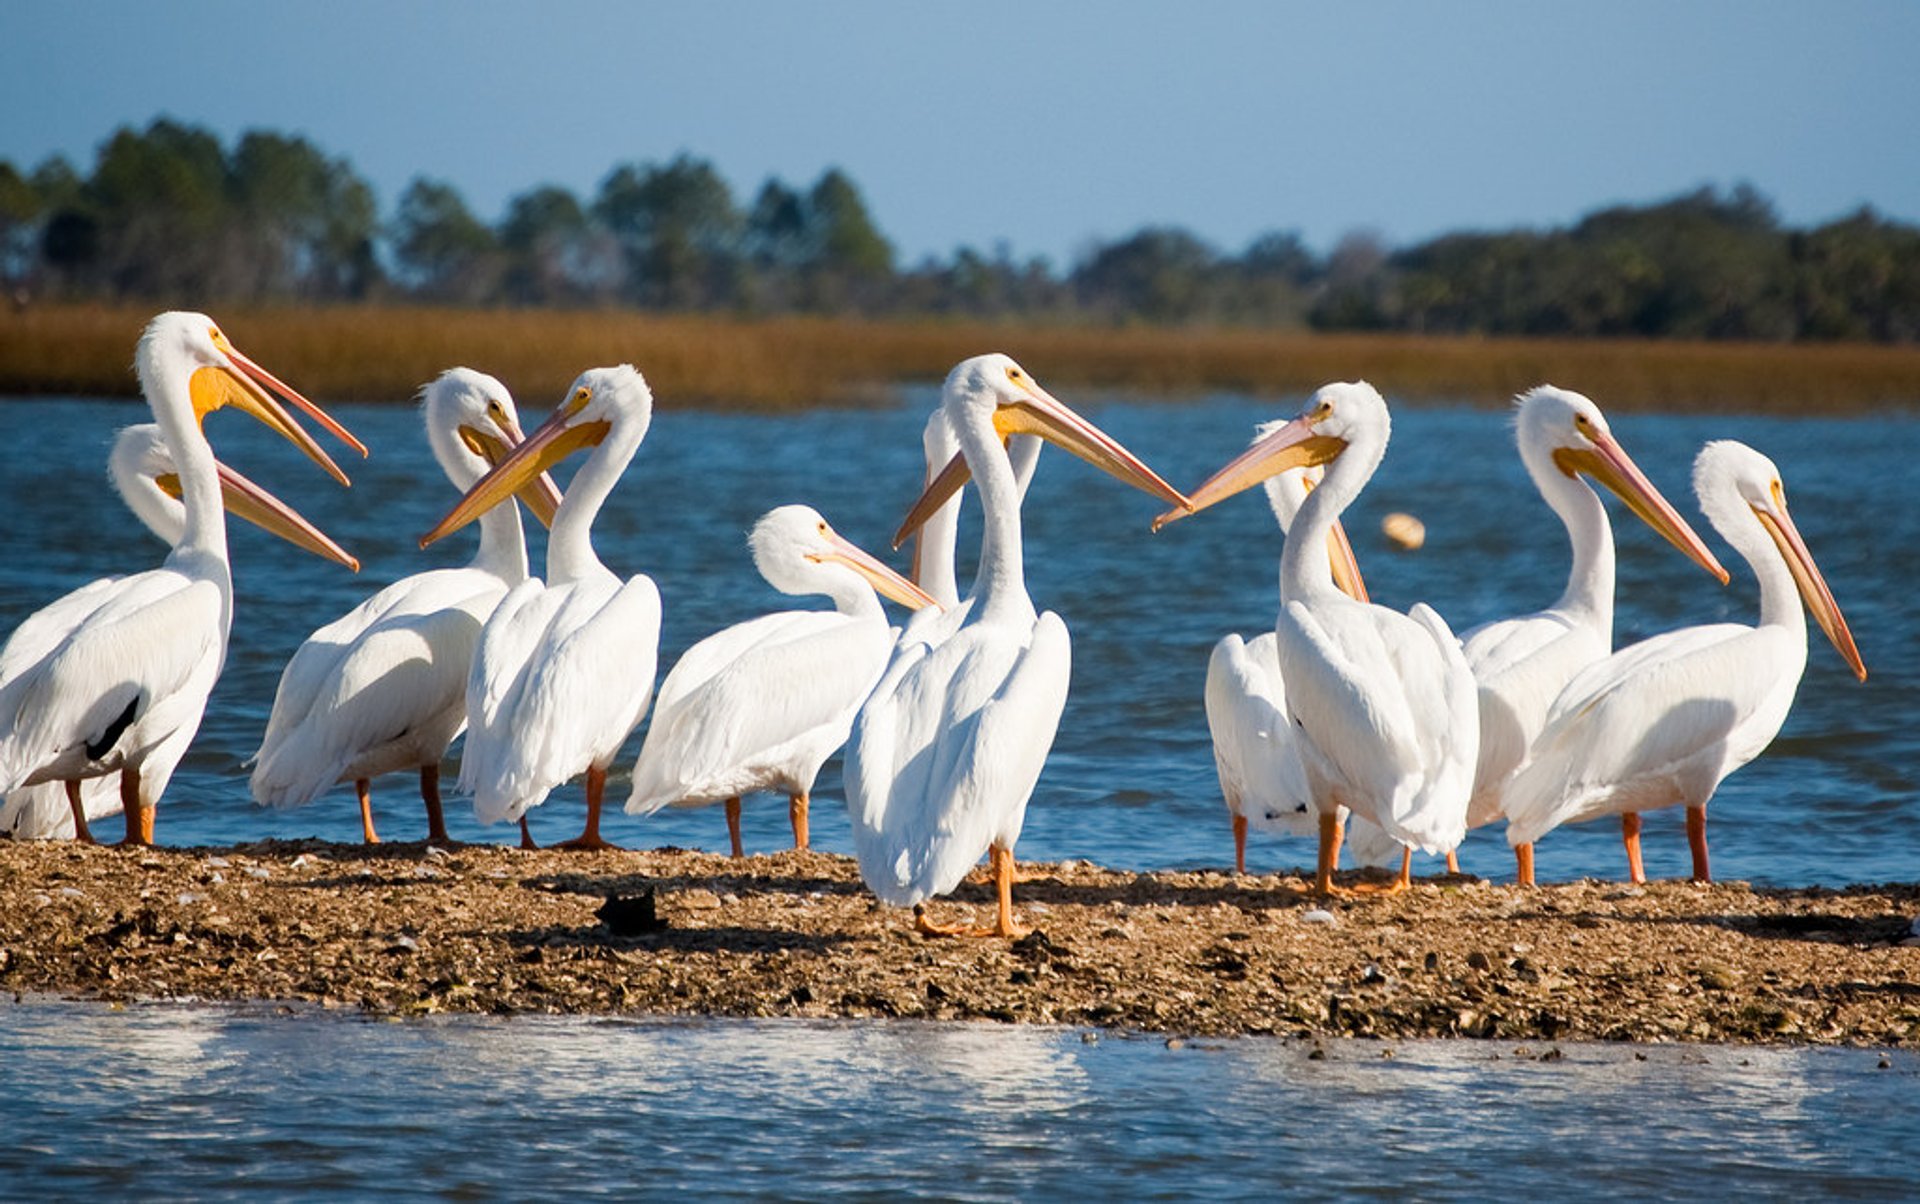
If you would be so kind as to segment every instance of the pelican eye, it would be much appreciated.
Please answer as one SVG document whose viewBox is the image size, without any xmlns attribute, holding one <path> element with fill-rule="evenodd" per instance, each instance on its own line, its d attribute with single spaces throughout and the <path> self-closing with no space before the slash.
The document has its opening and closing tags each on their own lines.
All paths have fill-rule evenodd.
<svg viewBox="0 0 1920 1204">
<path fill-rule="evenodd" d="M 1779 479 L 1775 478 L 1770 485 L 1770 491 L 1774 504 L 1783 511 L 1786 507 L 1783 485 Z"/>
<path fill-rule="evenodd" d="M 1011 381 L 1018 382 L 1023 379 L 1023 373 L 1021 369 L 1016 366 L 1012 366 L 1007 369 L 1007 376 Z"/>
</svg>

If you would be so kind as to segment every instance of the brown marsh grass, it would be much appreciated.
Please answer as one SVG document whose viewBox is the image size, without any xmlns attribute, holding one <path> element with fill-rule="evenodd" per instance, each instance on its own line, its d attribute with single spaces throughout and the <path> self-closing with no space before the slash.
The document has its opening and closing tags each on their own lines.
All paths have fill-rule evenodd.
<svg viewBox="0 0 1920 1204">
<path fill-rule="evenodd" d="M 1299 394 L 1329 380 L 1366 378 L 1392 398 L 1497 405 L 1529 386 L 1548 381 L 1588 393 L 1611 409 L 1853 411 L 1920 406 L 1920 348 L 1853 344 L 1798 345 L 1661 341 L 1510 339 L 917 320 L 658 316 L 619 311 L 477 310 L 370 307 L 225 309 L 217 315 L 237 344 L 318 399 L 402 401 L 444 368 L 462 363 L 500 376 L 534 412 L 585 367 L 626 361 L 642 368 L 663 404 L 770 410 L 883 402 L 902 382 L 936 382 L 962 357 L 989 350 L 1008 351 L 1067 398 L 1086 389 L 1170 398 L 1225 391 L 1270 395 Z M 0 314 L 0 395 L 133 395 L 133 344 L 152 311 L 148 308 L 48 305 Z"/>
</svg>

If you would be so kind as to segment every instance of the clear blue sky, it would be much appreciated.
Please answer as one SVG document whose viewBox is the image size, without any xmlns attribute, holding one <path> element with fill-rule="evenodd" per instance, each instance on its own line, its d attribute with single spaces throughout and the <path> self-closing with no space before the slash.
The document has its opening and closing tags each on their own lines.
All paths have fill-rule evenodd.
<svg viewBox="0 0 1920 1204">
<path fill-rule="evenodd" d="M 1449 229 L 1560 225 L 1605 202 L 1654 200 L 1706 183 L 1752 182 L 1796 225 L 1828 220 L 1865 203 L 1906 221 L 1920 220 L 1920 4 L 1907 0 L 1543 3 L 1018 2 L 632 3 L 363 0 L 0 0 L 0 156 L 25 168 L 58 151 L 84 171 L 111 130 L 165 114 L 232 137 L 252 127 L 300 134 L 349 161 L 377 188 L 383 213 L 416 174 L 448 180 L 490 221 L 516 192 L 553 182 L 588 197 L 614 164 L 690 153 L 713 160 L 745 203 L 769 174 L 803 186 L 832 164 L 848 171 L 908 263 L 965 244 L 1069 260 L 1090 241 L 1161 223 L 1181 224 L 1228 252 L 1268 229 L 1295 229 L 1323 250 L 1351 229 L 1372 229 L 1397 246 Z"/>
</svg>

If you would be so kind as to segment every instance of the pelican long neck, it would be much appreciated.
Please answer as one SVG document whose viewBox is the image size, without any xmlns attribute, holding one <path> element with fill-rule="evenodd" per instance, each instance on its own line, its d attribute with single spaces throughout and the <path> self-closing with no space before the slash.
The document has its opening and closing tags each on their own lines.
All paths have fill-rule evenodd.
<svg viewBox="0 0 1920 1204">
<path fill-rule="evenodd" d="M 915 535 L 913 580 L 944 608 L 953 608 L 959 601 L 955 564 L 959 516 L 963 493 L 957 493 L 932 514 Z M 940 464 L 928 467 L 927 483 L 944 465 Z"/>
<path fill-rule="evenodd" d="M 193 366 L 181 363 L 154 363 L 155 356 L 140 356 L 141 383 L 172 459 L 179 479 L 185 529 L 175 545 L 175 553 L 202 553 L 216 560 L 224 567 L 227 557 L 226 528 L 215 459 L 194 415 L 188 386 Z"/>
<path fill-rule="evenodd" d="M 1584 481 L 1567 475 L 1548 460 L 1544 465 L 1527 455 L 1526 466 L 1544 500 L 1562 521 L 1572 548 L 1572 564 L 1564 591 L 1555 608 L 1581 614 L 1611 643 L 1615 590 L 1615 547 L 1610 521 L 1598 493 Z"/>
<path fill-rule="evenodd" d="M 569 482 L 554 518 L 547 546 L 547 576 L 549 584 L 575 580 L 607 572 L 591 546 L 591 525 L 639 446 L 644 433 L 644 425 L 616 419 L 607 435 Z"/>
<path fill-rule="evenodd" d="M 1025 586 L 1019 488 L 1007 453 L 987 422 L 956 424 L 963 453 L 980 494 L 982 509 L 982 543 L 972 596 L 978 600 L 983 618 L 1013 614 L 1031 616 L 1034 610 Z"/>
<path fill-rule="evenodd" d="M 483 513 L 479 519 L 480 537 L 478 548 L 468 567 L 481 570 L 499 577 L 510 585 L 524 581 L 528 575 L 528 553 L 518 504 L 510 500 Z M 441 467 L 458 493 L 464 494 L 485 475 L 489 467 L 485 460 L 463 451 L 456 457 L 444 455 L 440 457 Z"/>
<path fill-rule="evenodd" d="M 853 572 L 831 569 L 821 574 L 822 580 L 813 589 L 830 598 L 839 613 L 853 618 L 885 621 L 884 608 L 875 589 Z"/>
<path fill-rule="evenodd" d="M 1327 467 L 1320 484 L 1309 493 L 1292 520 L 1280 558 L 1279 589 L 1282 605 L 1291 600 L 1316 601 L 1330 597 L 1347 598 L 1333 582 L 1330 557 L 1326 554 L 1333 525 L 1362 490 L 1385 453 L 1384 441 L 1364 437 L 1348 445 Z"/>
</svg>

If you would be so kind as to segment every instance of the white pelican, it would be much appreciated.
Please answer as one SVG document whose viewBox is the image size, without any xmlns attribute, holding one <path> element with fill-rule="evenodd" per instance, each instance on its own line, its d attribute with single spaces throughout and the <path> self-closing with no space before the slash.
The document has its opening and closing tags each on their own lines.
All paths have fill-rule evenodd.
<svg viewBox="0 0 1920 1204">
<path fill-rule="evenodd" d="M 945 610 L 952 610 L 960 603 L 955 562 L 962 494 L 958 491 L 937 509 L 915 533 L 910 578 Z M 959 451 L 959 444 L 943 406 L 934 409 L 922 434 L 926 471 L 923 484 L 930 484 Z M 1044 441 L 1033 435 L 1014 435 L 1005 442 L 1016 480 L 1016 495 L 1023 503 Z"/>
<path fill-rule="evenodd" d="M 366 842 L 377 842 L 370 801 L 371 779 L 386 772 L 417 770 L 432 844 L 448 844 L 439 791 L 440 761 L 466 723 L 466 682 L 482 626 L 509 589 L 528 579 L 527 554 L 517 507 L 505 504 L 482 515 L 479 551 L 465 567 L 432 570 L 400 579 L 311 635 L 294 654 L 283 671 L 249 784 L 256 802 L 282 808 L 306 805 L 342 780 L 355 783 Z M 423 390 L 422 415 L 432 452 L 451 483 L 463 494 L 524 439 L 510 393 L 496 378 L 464 367 L 447 370 Z M 519 495 L 542 522 L 551 521 L 560 497 L 543 474 Z"/>
<path fill-rule="evenodd" d="M 1276 635 L 1270 630 L 1249 640 L 1233 632 L 1219 639 L 1210 657 L 1205 688 L 1205 705 L 1220 788 L 1232 821 L 1236 871 L 1245 874 L 1245 850 L 1249 827 L 1301 836 L 1315 832 L 1315 818 L 1279 670 Z M 1283 534 L 1287 531 L 1301 504 L 1324 470 L 1304 467 L 1283 471 L 1262 482 L 1268 503 Z M 1331 536 L 1332 573 L 1338 586 L 1363 602 L 1368 597 L 1343 528 L 1336 521 Z M 1255 441 L 1279 427 L 1279 422 L 1258 426 Z"/>
<path fill-rule="evenodd" d="M 173 461 L 183 504 L 184 530 L 160 569 L 90 584 L 28 619 L 10 642 L 0 680 L 0 793 L 47 781 L 74 782 L 118 772 L 128 844 L 151 844 L 158 782 L 144 780 L 148 760 L 159 761 L 169 773 L 193 737 L 223 662 L 231 616 L 232 593 L 218 471 L 200 424 L 207 414 L 228 404 L 248 412 L 294 443 L 344 483 L 345 475 L 275 399 L 276 394 L 307 411 L 364 453 L 362 446 L 309 401 L 234 349 L 210 317 L 178 311 L 159 315 L 146 327 L 135 355 L 139 378 Z M 352 559 L 334 547 L 327 553 L 352 565 Z"/>
<path fill-rule="evenodd" d="M 143 422 L 120 430 L 107 457 L 109 481 L 141 524 L 171 548 L 184 538 L 187 524 L 175 466 L 157 425 Z M 120 813 L 122 807 L 118 785 L 110 775 L 65 782 L 49 781 L 11 791 L 0 806 L 0 830 L 27 839 L 75 837 L 92 844 L 89 822 Z M 299 515 L 223 463 L 215 462 L 223 505 L 231 513 L 319 554 L 353 566 L 358 562 Z M 16 675 L 16 662 L 38 660 L 50 643 L 65 637 L 74 622 L 94 608 L 90 591 L 110 584 L 111 578 L 75 592 L 28 618 L 0 652 L 0 680 L 10 680 Z M 182 738 L 145 757 L 140 770 L 146 798 L 161 796 L 188 742 Z"/>
<path fill-rule="evenodd" d="M 1409 884 L 1411 849 L 1446 853 L 1462 839 L 1477 744 L 1477 713 L 1472 676 L 1444 619 L 1423 603 L 1406 615 L 1349 597 L 1335 585 L 1326 548 L 1333 524 L 1364 487 L 1383 458 L 1391 427 L 1385 400 L 1369 384 L 1359 382 L 1324 385 L 1299 417 L 1279 427 L 1210 477 L 1190 498 L 1194 512 L 1290 467 L 1326 464 L 1324 479 L 1303 503 L 1281 556 L 1281 607 L 1276 623 L 1278 658 L 1311 795 L 1318 812 L 1320 843 L 1316 888 L 1331 895 L 1340 842 L 1339 807 L 1370 821 L 1408 849 L 1395 890 Z M 1178 511 L 1162 515 L 1156 526 L 1182 516 Z"/>
<path fill-rule="evenodd" d="M 525 488 L 532 478 L 579 448 L 595 448 L 570 482 L 552 523 L 547 552 L 547 581 L 531 578 L 513 588 L 485 624 L 466 687 L 468 722 L 458 788 L 472 795 L 481 821 L 520 820 L 557 786 L 585 772 L 588 820 L 581 836 L 560 846 L 587 849 L 611 847 L 598 834 L 607 767 L 649 705 L 656 666 L 661 604 L 657 587 L 645 574 L 622 581 L 596 557 L 591 544 L 591 523 L 649 430 L 653 398 L 641 374 L 629 364 L 583 372 L 555 413 L 486 476 L 420 541 L 424 548 Z"/>
<path fill-rule="evenodd" d="M 1467 825 L 1475 828 L 1502 816 L 1502 792 L 1524 760 L 1558 694 L 1577 673 L 1611 653 L 1615 584 L 1614 540 L 1605 507 L 1582 474 L 1612 490 L 1642 520 L 1725 584 L 1729 576 L 1700 538 L 1637 467 L 1612 434 L 1601 410 L 1584 395 L 1543 385 L 1516 399 L 1515 433 L 1521 459 L 1540 494 L 1564 525 L 1572 550 L 1572 565 L 1564 592 L 1551 607 L 1531 614 L 1487 623 L 1465 633 L 1461 644 L 1478 686 L 1480 746 Z M 1532 846 L 1516 847 L 1518 883 L 1533 885 Z"/>
<path fill-rule="evenodd" d="M 807 849 L 809 799 L 814 778 L 828 757 L 846 742 L 855 713 L 885 669 L 897 631 L 890 628 L 875 590 L 912 609 L 937 605 L 927 593 L 834 531 L 813 507 L 787 504 L 764 515 L 748 538 L 754 561 L 768 584 L 787 596 L 826 595 L 835 603 L 832 611 L 786 610 L 728 627 L 691 646 L 662 681 L 634 772 L 627 813 L 647 816 L 667 805 L 694 806 L 724 800 L 733 857 L 743 856 L 739 800 L 743 794 L 775 789 L 787 791 L 795 849 Z"/>
<path fill-rule="evenodd" d="M 1633 882 L 1642 882 L 1638 812 L 1684 804 L 1695 880 L 1710 880 L 1704 809 L 1721 780 L 1767 748 L 1785 720 L 1805 665 L 1807 642 L 1801 599 L 1857 677 L 1867 675 L 1849 628 L 1789 515 L 1779 472 L 1771 460 L 1737 441 L 1715 441 L 1704 446 L 1694 465 L 1693 481 L 1703 514 L 1752 568 L 1760 586 L 1759 625 L 1724 623 L 1683 628 L 1647 639 L 1613 654 L 1576 676 L 1556 701 L 1526 763 L 1507 788 L 1508 840 L 1517 847 L 1536 840 L 1560 824 L 1620 813 Z"/>
<path fill-rule="evenodd" d="M 1003 438 L 1020 432 L 1046 438 L 1129 483 L 1180 506 L 1187 500 L 1116 442 L 1048 394 L 1009 357 L 995 354 L 962 361 L 944 382 L 942 404 L 959 439 L 960 454 L 932 481 L 906 517 L 897 544 L 971 476 L 978 482 L 983 514 L 982 546 L 974 588 L 967 603 L 932 622 L 918 622 L 901 638 L 882 678 L 860 711 L 846 758 L 847 800 L 862 879 L 885 903 L 912 906 L 951 890 L 989 850 L 998 894 L 997 935 L 1016 935 L 1011 906 L 1012 856 L 1028 802 L 1053 740 L 1068 688 L 1070 652 L 1067 628 L 1053 612 L 1036 613 L 1024 583 L 1018 490 Z M 923 932 L 953 932 L 932 925 L 922 912 L 915 922 Z"/>
</svg>

